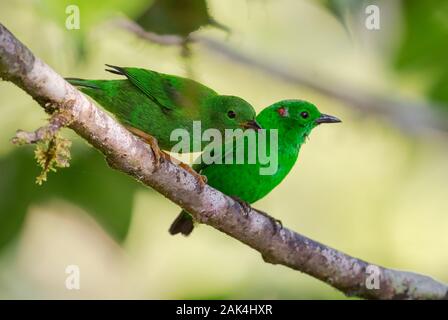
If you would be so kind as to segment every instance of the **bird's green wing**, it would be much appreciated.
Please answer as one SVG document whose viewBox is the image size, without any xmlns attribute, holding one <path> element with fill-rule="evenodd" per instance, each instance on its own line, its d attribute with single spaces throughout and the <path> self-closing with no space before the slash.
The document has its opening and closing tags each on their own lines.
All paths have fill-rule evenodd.
<svg viewBox="0 0 448 320">
<path fill-rule="evenodd" d="M 105 69 L 113 73 L 126 76 L 130 82 L 140 90 L 154 102 L 162 108 L 168 110 L 173 110 L 178 108 L 195 107 L 199 107 L 203 99 L 217 94 L 215 91 L 193 80 L 139 68 L 121 67 L 106 65 L 112 69 Z"/>
<path fill-rule="evenodd" d="M 245 148 L 244 143 L 237 143 L 237 141 L 242 141 L 239 139 L 243 139 L 244 133 L 242 135 L 238 135 L 226 140 L 220 144 L 221 156 L 221 163 L 224 164 L 227 157 L 233 157 L 240 152 L 244 152 L 243 149 Z M 200 173 L 204 169 L 213 164 L 205 163 L 200 157 L 212 153 L 212 150 L 217 147 L 216 143 L 212 142 L 204 148 L 203 152 L 199 158 L 198 157 L 192 167 L 196 172 Z"/>
</svg>

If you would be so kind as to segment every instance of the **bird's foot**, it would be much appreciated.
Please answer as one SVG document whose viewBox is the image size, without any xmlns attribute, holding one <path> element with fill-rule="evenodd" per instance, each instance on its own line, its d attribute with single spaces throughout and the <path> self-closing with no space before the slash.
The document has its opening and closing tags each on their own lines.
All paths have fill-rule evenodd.
<svg viewBox="0 0 448 320">
<path fill-rule="evenodd" d="M 272 217 L 265 212 L 257 209 L 255 209 L 255 211 L 269 219 L 272 225 L 273 233 L 274 234 L 283 229 L 283 225 L 281 220 Z M 249 203 L 235 196 L 230 197 L 234 200 L 242 207 L 244 216 L 247 218 L 252 209 L 253 209 Z"/>
<path fill-rule="evenodd" d="M 266 217 L 269 219 L 272 225 L 273 230 L 273 234 L 275 234 L 279 231 L 283 229 L 283 226 L 282 221 L 271 216 L 265 212 L 260 210 L 256 209 L 257 212 Z"/>
<path fill-rule="evenodd" d="M 162 151 L 159 147 L 158 144 L 157 139 L 151 136 L 149 136 L 145 141 L 149 144 L 154 156 L 154 161 L 155 169 L 157 170 L 159 167 L 161 162 L 161 158 L 170 158 L 170 156 Z"/>
<path fill-rule="evenodd" d="M 192 167 L 185 163 L 181 162 L 178 164 L 185 170 L 193 175 L 197 180 L 200 192 L 202 192 L 202 191 L 207 183 L 207 177 L 196 172 Z"/>
<path fill-rule="evenodd" d="M 234 196 L 231 196 L 231 198 L 237 202 L 241 207 L 243 211 L 243 215 L 246 217 L 247 217 L 252 209 L 251 205 L 247 202 L 243 200 L 238 197 Z"/>
<path fill-rule="evenodd" d="M 136 128 L 130 126 L 126 126 L 127 129 L 135 135 L 139 137 L 145 141 L 147 143 L 148 143 L 154 156 L 154 163 L 155 169 L 153 170 L 157 170 L 160 167 L 161 159 L 165 159 L 170 160 L 171 158 L 168 154 L 164 152 L 159 148 L 158 143 L 156 138 Z"/>
</svg>

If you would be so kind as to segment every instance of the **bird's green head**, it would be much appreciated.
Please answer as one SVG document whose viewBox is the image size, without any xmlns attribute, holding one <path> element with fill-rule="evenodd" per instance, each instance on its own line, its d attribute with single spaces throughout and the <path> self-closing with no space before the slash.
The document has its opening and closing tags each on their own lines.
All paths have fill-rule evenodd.
<svg viewBox="0 0 448 320">
<path fill-rule="evenodd" d="M 255 120 L 256 113 L 252 106 L 247 102 L 239 97 L 233 96 L 220 95 L 215 97 L 210 101 L 210 105 L 212 105 L 211 117 L 212 123 L 217 124 L 217 129 L 222 131 L 225 129 L 252 129 L 256 130 L 261 128 Z"/>
<path fill-rule="evenodd" d="M 341 122 L 341 120 L 333 116 L 321 113 L 313 103 L 301 100 L 282 100 L 266 108 L 258 115 L 257 120 L 264 129 L 285 129 L 289 131 L 298 131 L 304 137 L 308 136 L 312 129 L 323 123 L 334 123 Z"/>
</svg>

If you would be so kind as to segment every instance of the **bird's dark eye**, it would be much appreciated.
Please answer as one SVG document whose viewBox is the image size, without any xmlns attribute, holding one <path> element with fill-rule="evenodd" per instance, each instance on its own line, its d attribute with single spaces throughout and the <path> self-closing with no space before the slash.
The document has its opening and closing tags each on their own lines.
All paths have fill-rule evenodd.
<svg viewBox="0 0 448 320">
<path fill-rule="evenodd" d="M 303 119 L 307 119 L 309 117 L 309 113 L 306 111 L 302 111 L 304 112 L 300 112 L 302 113 L 300 114 Z"/>
<path fill-rule="evenodd" d="M 230 110 L 227 114 L 229 118 L 234 119 L 236 117 L 236 113 L 234 111 Z"/>
</svg>

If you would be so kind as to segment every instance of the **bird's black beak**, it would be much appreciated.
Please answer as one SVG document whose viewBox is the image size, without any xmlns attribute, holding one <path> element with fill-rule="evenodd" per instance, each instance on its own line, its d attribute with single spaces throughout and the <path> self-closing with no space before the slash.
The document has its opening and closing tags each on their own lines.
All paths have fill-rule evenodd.
<svg viewBox="0 0 448 320">
<path fill-rule="evenodd" d="M 329 115 L 325 114 L 321 114 L 321 115 L 317 120 L 316 118 L 315 123 L 319 125 L 319 124 L 324 123 L 337 123 L 342 122 L 339 118 Z"/>
<path fill-rule="evenodd" d="M 252 129 L 257 131 L 262 129 L 260 125 L 254 120 L 250 120 L 241 124 L 241 127 L 245 129 Z"/>
</svg>

